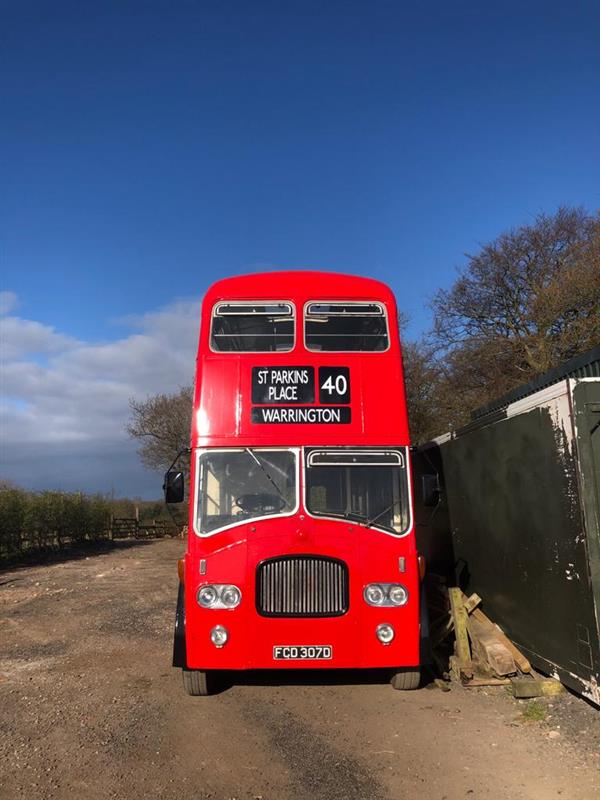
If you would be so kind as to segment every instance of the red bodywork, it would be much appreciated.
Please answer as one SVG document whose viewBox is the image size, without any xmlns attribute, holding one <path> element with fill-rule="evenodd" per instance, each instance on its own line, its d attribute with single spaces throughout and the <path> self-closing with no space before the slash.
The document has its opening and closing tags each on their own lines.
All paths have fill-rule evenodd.
<svg viewBox="0 0 600 800">
<path fill-rule="evenodd" d="M 222 280 L 214 284 L 203 298 L 192 426 L 191 494 L 188 544 L 184 563 L 186 664 L 193 669 L 224 669 L 332 667 L 407 667 L 419 665 L 419 572 L 412 517 L 407 534 L 395 536 L 346 520 L 318 519 L 309 515 L 303 505 L 303 472 L 300 468 L 299 508 L 297 514 L 241 523 L 205 538 L 194 532 L 195 449 L 273 445 L 300 448 L 311 445 L 409 447 L 409 437 L 396 305 L 390 288 L 372 279 L 323 272 L 301 271 L 255 274 Z M 349 366 L 352 386 L 352 421 L 347 425 L 301 424 L 256 425 L 251 422 L 251 368 L 265 364 L 289 367 L 305 365 Z M 344 616 L 321 618 L 273 618 L 258 615 L 255 605 L 255 569 L 263 559 L 292 554 L 317 554 L 342 559 L 349 567 L 350 604 Z M 218 301 L 292 302 L 296 311 L 296 345 L 290 353 L 212 353 L 209 338 L 212 309 Z M 354 353 L 309 352 L 303 345 L 303 308 L 308 301 L 354 301 L 384 303 L 389 321 L 390 348 L 384 352 Z M 242 603 L 234 610 L 202 609 L 195 599 L 200 584 L 207 583 L 234 583 L 242 590 Z M 380 608 L 367 605 L 362 596 L 365 585 L 372 582 L 400 582 L 408 589 L 410 601 L 404 607 Z M 274 645 L 333 645 L 333 658 L 328 661 L 273 661 Z M 227 645 L 219 650 L 209 641 L 210 629 L 221 623 L 231 633 Z M 391 623 L 397 632 L 393 642 L 384 646 L 377 640 L 374 630 L 379 623 Z M 205 575 L 200 575 L 200 559 L 206 560 Z"/>
</svg>

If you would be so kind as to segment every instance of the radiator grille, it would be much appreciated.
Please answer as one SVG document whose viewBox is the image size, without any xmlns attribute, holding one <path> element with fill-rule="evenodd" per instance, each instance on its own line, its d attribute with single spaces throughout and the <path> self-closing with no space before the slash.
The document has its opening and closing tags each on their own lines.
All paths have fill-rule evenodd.
<svg viewBox="0 0 600 800">
<path fill-rule="evenodd" d="M 256 598 L 257 612 L 264 616 L 300 617 L 337 616 L 344 614 L 348 609 L 349 598 L 348 585 L 348 570 L 345 563 L 335 559 L 306 555 L 281 557 L 262 562 L 257 569 Z"/>
</svg>

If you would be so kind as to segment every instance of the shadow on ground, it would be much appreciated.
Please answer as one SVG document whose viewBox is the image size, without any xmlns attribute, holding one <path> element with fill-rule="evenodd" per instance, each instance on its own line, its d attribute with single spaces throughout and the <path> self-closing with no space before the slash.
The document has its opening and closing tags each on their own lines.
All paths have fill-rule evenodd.
<svg viewBox="0 0 600 800">
<path fill-rule="evenodd" d="M 227 691 L 235 686 L 271 687 L 282 686 L 340 686 L 385 685 L 390 683 L 392 671 L 387 669 L 300 669 L 296 670 L 259 670 L 237 671 L 223 671 L 213 676 L 213 680 L 210 687 L 211 694 L 220 694 Z M 423 671 L 420 688 L 425 688 L 433 684 L 434 677 L 426 667 Z"/>
<path fill-rule="evenodd" d="M 51 549 L 22 554 L 14 558 L 0 560 L 0 572 L 7 574 L 31 567 L 52 565 L 106 554 L 115 551 L 122 551 L 150 544 L 156 540 L 148 539 L 120 539 L 114 540 L 91 541 L 66 547 L 60 550 Z M 11 581 L 0 579 L 0 586 Z"/>
</svg>

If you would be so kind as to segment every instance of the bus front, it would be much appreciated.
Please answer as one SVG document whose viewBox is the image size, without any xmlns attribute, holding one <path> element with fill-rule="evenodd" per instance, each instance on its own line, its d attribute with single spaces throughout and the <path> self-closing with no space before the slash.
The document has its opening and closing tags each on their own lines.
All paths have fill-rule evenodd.
<svg viewBox="0 0 600 800">
<path fill-rule="evenodd" d="M 279 668 L 387 668 L 396 688 L 416 688 L 419 680 L 419 570 L 412 525 L 407 422 L 395 301 L 389 289 L 379 282 L 350 276 L 296 272 L 234 278 L 216 283 L 204 298 L 198 356 L 192 434 L 189 531 L 177 615 L 174 665 L 182 667 L 186 689 L 192 694 L 207 694 L 220 671 Z"/>
</svg>

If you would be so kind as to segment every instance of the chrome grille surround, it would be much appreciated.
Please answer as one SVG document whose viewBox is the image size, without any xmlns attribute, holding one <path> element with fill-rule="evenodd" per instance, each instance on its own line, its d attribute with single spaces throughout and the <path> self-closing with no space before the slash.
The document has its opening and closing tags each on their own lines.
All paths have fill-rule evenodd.
<svg viewBox="0 0 600 800">
<path fill-rule="evenodd" d="M 327 557 L 311 555 L 290 555 L 265 560 L 258 565 L 256 575 L 256 607 L 259 615 L 274 617 L 326 617 L 341 616 L 347 612 L 349 605 L 349 585 L 347 564 L 340 560 Z"/>
</svg>

